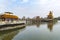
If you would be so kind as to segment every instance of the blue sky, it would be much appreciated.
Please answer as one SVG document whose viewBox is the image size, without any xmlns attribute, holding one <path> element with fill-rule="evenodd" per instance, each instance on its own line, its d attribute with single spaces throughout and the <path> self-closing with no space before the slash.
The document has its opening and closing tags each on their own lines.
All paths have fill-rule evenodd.
<svg viewBox="0 0 60 40">
<path fill-rule="evenodd" d="M 37 16 L 46 17 L 48 15 L 49 11 L 52 11 L 55 17 L 56 17 L 60 16 L 60 0 L 0 0 L 0 13 L 7 12 L 7 11 L 12 12 L 16 15 L 20 17 L 26 16 L 27 17 L 32 17 Z"/>
</svg>

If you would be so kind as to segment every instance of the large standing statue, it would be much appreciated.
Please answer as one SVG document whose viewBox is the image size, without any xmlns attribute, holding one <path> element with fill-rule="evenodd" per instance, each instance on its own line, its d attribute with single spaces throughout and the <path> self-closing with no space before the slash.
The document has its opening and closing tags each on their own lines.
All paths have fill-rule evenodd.
<svg viewBox="0 0 60 40">
<path fill-rule="evenodd" d="M 47 18 L 49 19 L 53 19 L 53 13 L 50 11 Z"/>
</svg>

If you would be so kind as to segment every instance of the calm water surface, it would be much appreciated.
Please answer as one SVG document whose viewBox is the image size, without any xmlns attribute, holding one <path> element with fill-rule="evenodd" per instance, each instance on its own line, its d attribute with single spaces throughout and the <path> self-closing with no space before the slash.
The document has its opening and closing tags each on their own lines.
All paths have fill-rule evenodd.
<svg viewBox="0 0 60 40">
<path fill-rule="evenodd" d="M 49 22 L 50 23 L 37 24 L 33 25 L 29 25 L 24 28 L 17 30 L 12 30 L 0 32 L 0 40 L 60 40 L 60 22 L 55 23 Z"/>
</svg>

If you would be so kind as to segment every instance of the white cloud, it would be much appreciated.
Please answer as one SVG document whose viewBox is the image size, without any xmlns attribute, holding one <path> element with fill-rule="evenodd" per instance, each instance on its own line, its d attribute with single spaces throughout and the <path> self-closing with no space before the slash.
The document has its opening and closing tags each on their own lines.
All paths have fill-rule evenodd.
<svg viewBox="0 0 60 40">
<path fill-rule="evenodd" d="M 47 4 L 49 1 L 50 0 L 40 0 L 40 4 Z"/>
<path fill-rule="evenodd" d="M 9 8 L 13 1 L 14 2 L 17 0 L 0 0 L 0 13 L 3 12 L 8 11 L 6 10 L 10 10 L 6 8 Z"/>
<path fill-rule="evenodd" d="M 21 3 L 26 3 L 30 0 L 22 0 Z"/>
<path fill-rule="evenodd" d="M 59 4 L 60 2 L 57 0 L 58 1 L 54 0 L 45 0 L 47 1 L 41 0 L 36 0 L 36 1 L 29 3 L 31 4 L 33 4 L 25 7 L 23 7 L 17 6 L 19 7 L 14 7 L 13 12 L 17 13 L 17 15 L 22 16 L 20 17 L 25 16 L 29 16 L 30 17 L 38 15 L 42 17 L 43 17 L 43 13 L 45 18 L 49 12 L 49 11 L 53 11 L 55 15 L 55 16 L 59 15 L 60 5 Z M 22 3 L 29 2 L 27 1 L 23 0 L 25 1 Z M 19 15 L 19 14 L 20 14 L 21 15 Z"/>
<path fill-rule="evenodd" d="M 46 14 L 44 16 L 46 16 L 51 9 L 54 12 L 55 16 L 60 16 L 59 14 L 60 14 L 60 0 L 31 0 L 31 2 L 29 0 L 23 0 L 21 2 L 23 4 L 23 3 L 28 3 L 29 2 L 31 3 L 27 5 L 27 4 L 26 5 L 23 5 L 24 7 L 22 7 L 22 5 L 19 4 L 18 6 L 14 6 L 15 4 L 12 5 L 12 3 L 18 1 L 18 0 L 11 0 L 9 1 L 9 0 L 0 0 L 0 12 L 4 12 L 4 11 L 11 11 L 17 14 L 17 15 L 19 15 L 19 16 L 30 16 L 31 17 L 31 16 L 36 16 L 36 15 L 39 15 L 43 17 L 43 14 Z M 13 8 L 9 7 L 9 5 L 12 5 L 13 6 Z M 9 9 L 7 9 L 8 7 Z M 17 5 L 17 4 L 16 4 Z M 10 9 L 11 8 L 11 9 Z"/>
</svg>

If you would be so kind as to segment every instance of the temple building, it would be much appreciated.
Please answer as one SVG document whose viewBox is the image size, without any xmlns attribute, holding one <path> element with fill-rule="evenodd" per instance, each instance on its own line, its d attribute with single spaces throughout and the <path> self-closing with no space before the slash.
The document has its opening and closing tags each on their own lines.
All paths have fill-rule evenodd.
<svg viewBox="0 0 60 40">
<path fill-rule="evenodd" d="M 49 19 L 53 19 L 53 13 L 50 11 L 47 17 Z"/>
<path fill-rule="evenodd" d="M 5 21 L 9 21 L 18 20 L 19 19 L 18 16 L 14 15 L 12 14 L 14 13 L 8 12 L 4 12 L 4 14 L 0 14 L 0 20 Z"/>
</svg>

